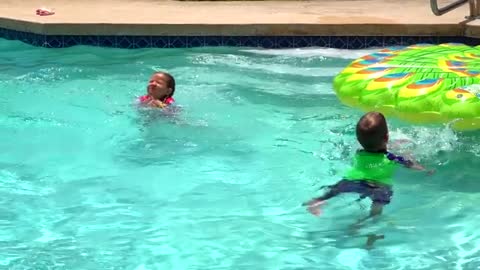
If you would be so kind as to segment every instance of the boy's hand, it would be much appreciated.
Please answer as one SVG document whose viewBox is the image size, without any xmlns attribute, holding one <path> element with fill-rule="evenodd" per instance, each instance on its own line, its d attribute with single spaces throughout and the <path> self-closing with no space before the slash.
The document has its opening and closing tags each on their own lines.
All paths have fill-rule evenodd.
<svg viewBox="0 0 480 270">
<path fill-rule="evenodd" d="M 307 209 L 310 213 L 316 216 L 318 216 L 322 213 L 321 212 L 320 206 L 324 204 L 326 202 L 321 200 L 315 199 L 313 199 L 309 201 L 302 204 L 304 206 L 308 206 Z"/>
<path fill-rule="evenodd" d="M 429 176 L 434 174 L 435 172 L 435 170 L 433 169 L 427 169 L 423 166 L 417 163 L 412 163 L 414 164 L 410 166 L 410 168 L 421 171 L 425 171 Z"/>
</svg>

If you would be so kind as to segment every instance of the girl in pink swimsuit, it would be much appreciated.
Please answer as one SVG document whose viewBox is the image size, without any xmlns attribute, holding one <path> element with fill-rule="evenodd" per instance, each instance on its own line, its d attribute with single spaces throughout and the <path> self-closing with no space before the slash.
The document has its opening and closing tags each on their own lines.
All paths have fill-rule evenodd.
<svg viewBox="0 0 480 270">
<path fill-rule="evenodd" d="M 173 97 L 175 90 L 175 80 L 173 76 L 166 72 L 155 72 L 151 77 L 147 86 L 147 95 L 141 96 L 139 99 L 140 104 L 152 107 L 165 108 L 167 107 L 175 101 Z"/>
</svg>

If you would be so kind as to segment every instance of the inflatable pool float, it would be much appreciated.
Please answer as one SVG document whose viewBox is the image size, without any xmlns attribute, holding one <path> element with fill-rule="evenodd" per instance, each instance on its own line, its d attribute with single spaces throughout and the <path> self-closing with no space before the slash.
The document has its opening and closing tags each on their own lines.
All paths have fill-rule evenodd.
<svg viewBox="0 0 480 270">
<path fill-rule="evenodd" d="M 480 46 L 473 47 L 461 44 L 447 43 L 438 45 L 420 44 L 404 47 L 396 47 L 384 49 L 362 57 L 354 61 L 334 78 L 334 89 L 339 99 L 347 105 L 359 108 L 365 111 L 375 110 L 383 113 L 388 116 L 393 116 L 413 123 L 450 123 L 455 130 L 469 130 L 480 129 Z"/>
</svg>

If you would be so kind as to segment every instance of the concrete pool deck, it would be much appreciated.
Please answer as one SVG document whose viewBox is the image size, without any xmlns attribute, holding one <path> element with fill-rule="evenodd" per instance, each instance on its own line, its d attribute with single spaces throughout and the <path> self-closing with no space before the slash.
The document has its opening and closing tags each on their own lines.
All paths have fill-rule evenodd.
<svg viewBox="0 0 480 270">
<path fill-rule="evenodd" d="M 480 37 L 480 23 L 476 21 L 466 21 L 465 16 L 469 14 L 468 4 L 442 16 L 436 16 L 431 12 L 428 0 L 327 0 L 305 1 L 239 1 L 193 2 L 158 0 L 85 0 L 81 1 L 63 0 L 1 0 L 0 5 L 0 28 L 49 35 L 172 35 L 200 36 L 217 35 L 240 36 L 293 36 L 297 35 L 362 36 L 455 36 Z M 34 11 L 41 6 L 53 8 L 57 14 L 50 16 L 37 16 Z M 453 1 L 439 1 L 442 6 Z"/>
</svg>

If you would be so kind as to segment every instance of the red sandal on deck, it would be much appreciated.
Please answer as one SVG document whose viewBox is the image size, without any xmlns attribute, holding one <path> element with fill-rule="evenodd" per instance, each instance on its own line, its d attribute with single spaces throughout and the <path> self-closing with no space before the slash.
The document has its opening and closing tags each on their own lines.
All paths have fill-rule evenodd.
<svg viewBox="0 0 480 270">
<path fill-rule="evenodd" d="M 40 8 L 36 10 L 36 14 L 40 16 L 46 16 L 55 14 L 54 10 L 52 9 L 42 8 Z"/>
</svg>

